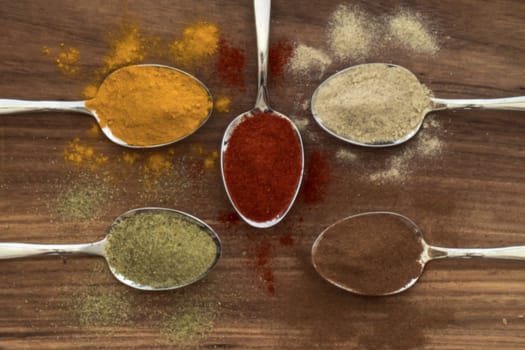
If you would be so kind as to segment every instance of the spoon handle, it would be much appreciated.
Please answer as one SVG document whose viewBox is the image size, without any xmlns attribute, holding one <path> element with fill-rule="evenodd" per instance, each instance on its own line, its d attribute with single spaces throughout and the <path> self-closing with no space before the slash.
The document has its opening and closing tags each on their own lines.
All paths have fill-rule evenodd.
<svg viewBox="0 0 525 350">
<path fill-rule="evenodd" d="M 431 98 L 432 102 L 437 105 L 435 110 L 448 109 L 483 109 L 508 110 L 525 111 L 525 96 L 519 96 L 517 97 L 491 99 L 453 99 Z"/>
<path fill-rule="evenodd" d="M 428 252 L 429 260 L 445 258 L 481 258 L 505 260 L 525 260 L 525 246 L 514 246 L 494 248 L 449 248 L 433 246 L 428 246 Z"/>
<path fill-rule="evenodd" d="M 104 255 L 104 250 L 105 240 L 84 244 L 39 244 L 17 243 L 0 243 L 0 260 L 5 259 L 20 258 L 40 256 L 55 255 L 83 254 L 98 255 Z"/>
<path fill-rule="evenodd" d="M 269 109 L 269 100 L 267 86 L 268 54 L 269 40 L 270 22 L 271 0 L 254 0 L 254 8 L 256 32 L 258 61 L 258 93 L 255 106 L 257 108 L 264 111 Z"/>
<path fill-rule="evenodd" d="M 17 113 L 40 112 L 58 111 L 65 112 L 74 112 L 88 114 L 92 114 L 85 106 L 85 101 L 32 101 L 26 100 L 4 99 L 0 99 L 0 114 L 13 114 Z"/>
</svg>

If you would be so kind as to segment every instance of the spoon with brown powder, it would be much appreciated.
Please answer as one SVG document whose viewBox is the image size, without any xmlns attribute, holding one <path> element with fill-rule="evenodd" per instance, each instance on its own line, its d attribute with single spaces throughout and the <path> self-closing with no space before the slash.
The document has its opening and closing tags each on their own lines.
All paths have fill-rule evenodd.
<svg viewBox="0 0 525 350">
<path fill-rule="evenodd" d="M 131 210 L 115 219 L 106 237 L 94 243 L 78 244 L 39 244 L 17 243 L 0 243 L 0 260 L 7 259 L 59 255 L 97 255 L 105 258 L 114 277 L 122 283 L 136 289 L 154 291 L 177 289 L 194 283 L 205 277 L 216 265 L 221 255 L 221 242 L 214 230 L 200 219 L 183 212 L 171 209 L 150 207 Z"/>
<path fill-rule="evenodd" d="M 195 77 L 181 70 L 163 65 L 145 64 L 124 67 L 112 72 L 101 84 L 95 97 L 86 101 L 36 101 L 0 99 L 0 114 L 7 114 L 37 112 L 73 112 L 91 115 L 96 120 L 104 134 L 113 142 L 119 145 L 132 148 L 148 148 L 164 146 L 178 141 L 192 134 L 206 122 L 212 111 L 212 99 L 211 94 L 205 85 Z"/>
<path fill-rule="evenodd" d="M 322 232 L 313 244 L 312 251 L 313 266 L 324 279 L 338 287 L 357 294 L 373 296 L 382 296 L 400 293 L 413 286 L 423 273 L 425 264 L 432 260 L 447 258 L 481 258 L 507 260 L 525 260 L 525 246 L 516 246 L 493 248 L 447 248 L 430 245 L 424 239 L 422 233 L 415 223 L 403 215 L 391 212 L 368 212 L 351 216 L 334 223 Z"/>
<path fill-rule="evenodd" d="M 325 131 L 342 140 L 356 145 L 370 147 L 383 147 L 399 145 L 409 140 L 419 131 L 427 114 L 434 111 L 449 109 L 492 109 L 525 111 L 525 96 L 493 99 L 445 99 L 433 97 L 431 92 L 425 85 L 421 84 L 415 75 L 405 68 L 393 64 L 374 63 L 357 65 L 343 70 L 326 79 L 314 92 L 311 102 L 311 108 L 314 119 Z"/>
</svg>

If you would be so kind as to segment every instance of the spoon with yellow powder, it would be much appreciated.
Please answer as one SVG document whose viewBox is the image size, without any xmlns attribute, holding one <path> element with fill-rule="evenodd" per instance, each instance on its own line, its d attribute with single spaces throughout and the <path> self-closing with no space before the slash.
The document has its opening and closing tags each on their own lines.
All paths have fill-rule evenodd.
<svg viewBox="0 0 525 350">
<path fill-rule="evenodd" d="M 112 141 L 122 146 L 134 148 L 148 148 L 164 146 L 178 141 L 192 134 L 204 124 L 211 114 L 213 105 L 211 94 L 205 85 L 192 75 L 173 67 L 147 64 L 149 65 L 133 65 L 118 69 L 109 75 L 100 86 L 95 97 L 86 101 L 35 101 L 0 99 L 0 114 L 36 112 L 74 112 L 88 114 L 94 117 L 107 137 Z"/>
<path fill-rule="evenodd" d="M 122 283 L 136 289 L 152 291 L 177 289 L 194 283 L 205 277 L 216 265 L 221 255 L 221 242 L 214 230 L 203 221 L 186 213 L 171 209 L 150 207 L 131 210 L 121 215 L 113 222 L 106 237 L 94 243 L 76 244 L 40 244 L 18 243 L 0 243 L 0 260 L 5 259 L 80 254 L 101 256 L 105 258 L 114 277 Z"/>
<path fill-rule="evenodd" d="M 446 99 L 433 97 L 429 89 L 424 86 L 412 72 L 397 65 L 381 63 L 360 64 L 343 70 L 326 79 L 314 92 L 311 103 L 311 109 L 315 120 L 325 131 L 342 140 L 356 145 L 370 147 L 381 147 L 394 146 L 405 142 L 415 136 L 423 124 L 425 116 L 430 112 L 448 109 L 484 109 L 525 111 L 525 96 L 491 99 Z"/>
</svg>

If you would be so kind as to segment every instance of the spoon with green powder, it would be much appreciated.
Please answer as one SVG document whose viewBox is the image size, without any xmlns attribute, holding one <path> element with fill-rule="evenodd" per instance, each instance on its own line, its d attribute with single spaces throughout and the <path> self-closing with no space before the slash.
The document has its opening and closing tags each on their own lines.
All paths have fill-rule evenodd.
<svg viewBox="0 0 525 350">
<path fill-rule="evenodd" d="M 325 131 L 342 140 L 356 145 L 370 147 L 385 147 L 398 145 L 409 140 L 419 131 L 427 114 L 434 111 L 449 109 L 489 109 L 525 111 L 525 96 L 491 99 L 449 99 L 435 98 L 427 87 L 419 82 L 416 76 L 408 70 L 397 65 L 381 63 L 357 65 L 343 70 L 326 79 L 314 92 L 311 102 L 311 108 L 314 119 Z"/>
<path fill-rule="evenodd" d="M 525 260 L 525 246 L 515 246 L 492 248 L 448 248 L 430 245 L 424 240 L 422 232 L 414 222 L 405 216 L 391 212 L 367 212 L 344 218 L 325 229 L 314 242 L 312 249 L 312 262 L 315 269 L 325 280 L 338 287 L 357 294 L 373 296 L 382 296 L 400 293 L 412 287 L 422 275 L 425 265 L 432 260 L 448 258 L 480 258 L 504 260 Z"/>
<path fill-rule="evenodd" d="M 205 277 L 216 265 L 221 255 L 221 241 L 212 228 L 199 219 L 186 213 L 171 209 L 150 207 L 131 210 L 115 219 L 106 237 L 98 242 L 82 244 L 39 244 L 17 243 L 0 243 L 0 259 L 8 259 L 54 255 L 84 254 L 101 256 L 105 258 L 112 273 L 117 280 L 133 288 L 150 291 L 168 290 L 180 288 L 196 282 Z"/>
<path fill-rule="evenodd" d="M 212 112 L 212 100 L 211 93 L 203 83 L 193 76 L 176 68 L 160 65 L 146 64 L 144 65 L 134 65 L 121 68 L 108 75 L 100 86 L 95 97 L 86 101 L 36 101 L 0 99 L 0 114 L 7 114 L 37 112 L 73 112 L 91 115 L 97 122 L 106 136 L 113 142 L 119 145 L 132 148 L 150 148 L 164 146 L 178 141 L 192 134 L 207 121 Z"/>
</svg>

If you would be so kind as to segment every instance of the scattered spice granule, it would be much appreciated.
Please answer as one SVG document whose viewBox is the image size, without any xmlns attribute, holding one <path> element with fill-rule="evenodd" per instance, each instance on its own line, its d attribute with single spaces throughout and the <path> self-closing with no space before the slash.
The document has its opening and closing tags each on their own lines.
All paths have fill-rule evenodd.
<svg viewBox="0 0 525 350">
<path fill-rule="evenodd" d="M 61 50 L 58 54 L 55 59 L 56 65 L 59 70 L 63 75 L 67 76 L 72 77 L 77 75 L 80 69 L 80 51 L 73 47 L 68 47 L 62 46 Z"/>
<path fill-rule="evenodd" d="M 220 214 L 219 214 L 217 218 L 218 221 L 224 224 L 226 224 L 226 228 L 229 228 L 234 225 L 240 222 L 241 220 L 240 216 L 235 212 L 225 212 Z"/>
<path fill-rule="evenodd" d="M 244 51 L 238 48 L 231 46 L 224 38 L 219 41 L 218 59 L 216 65 L 216 69 L 218 74 L 221 79 L 232 86 L 243 87 L 244 85 L 244 78 L 245 56 Z"/>
<path fill-rule="evenodd" d="M 124 163 L 128 165 L 132 165 L 135 164 L 136 161 L 141 158 L 141 155 L 139 153 L 135 152 L 132 152 L 126 151 L 124 152 L 123 153 L 121 159 Z"/>
<path fill-rule="evenodd" d="M 268 294 L 272 296 L 275 294 L 275 285 L 274 276 L 270 264 L 270 260 L 273 255 L 274 247 L 272 243 L 266 239 L 263 240 L 256 243 L 254 254 L 254 260 L 253 262 L 255 271 L 258 275 L 260 280 L 264 283 L 265 288 Z"/>
<path fill-rule="evenodd" d="M 216 100 L 214 104 L 214 108 L 216 112 L 222 113 L 226 113 L 230 112 L 231 106 L 231 100 L 229 97 L 225 96 L 219 96 Z"/>
<path fill-rule="evenodd" d="M 507 326 L 508 324 L 508 320 L 506 318 L 502 318 L 502 321 L 503 325 Z"/>
<path fill-rule="evenodd" d="M 436 54 L 439 50 L 439 45 L 436 36 L 427 27 L 425 23 L 426 21 L 418 14 L 404 10 L 389 19 L 388 24 L 388 33 L 391 39 L 398 43 L 405 48 L 414 52 L 424 54 L 431 55 Z"/>
<path fill-rule="evenodd" d="M 46 46 L 44 46 L 41 51 L 42 55 L 49 56 L 51 55 L 51 50 Z"/>
<path fill-rule="evenodd" d="M 86 134 L 90 137 L 95 138 L 100 136 L 101 134 L 101 130 L 99 125 L 95 122 L 93 122 L 91 126 L 86 132 Z"/>
<path fill-rule="evenodd" d="M 287 234 L 282 235 L 279 239 L 280 244 L 284 246 L 292 246 L 295 242 L 291 234 L 287 233 Z"/>
<path fill-rule="evenodd" d="M 373 23 L 373 18 L 366 12 L 357 6 L 340 5 L 331 16 L 328 27 L 328 44 L 334 55 L 339 61 L 348 60 L 361 60 L 365 58 L 371 50 L 376 37 L 377 29 L 377 24 Z"/>
<path fill-rule="evenodd" d="M 168 174 L 173 165 L 172 159 L 172 155 L 167 152 L 165 154 L 163 151 L 159 151 L 150 155 L 146 158 L 142 167 L 143 179 L 147 191 L 156 191 L 162 177 Z"/>
<path fill-rule="evenodd" d="M 213 329 L 217 315 L 217 309 L 218 305 L 212 302 L 201 305 L 184 306 L 174 312 L 176 313 L 165 320 L 161 327 L 161 334 L 170 342 L 176 344 L 183 344 L 185 345 L 198 343 L 202 339 Z"/>
<path fill-rule="evenodd" d="M 71 141 L 69 141 L 64 150 L 64 157 L 65 161 L 73 164 L 79 166 L 85 166 L 91 169 L 94 169 L 108 162 L 109 158 L 103 154 L 97 153 L 93 147 L 86 145 L 81 142 L 80 138 L 76 137 Z"/>
<path fill-rule="evenodd" d="M 293 118 L 293 121 L 297 127 L 300 131 L 304 131 L 308 126 L 310 123 L 309 119 L 307 118 Z"/>
<path fill-rule="evenodd" d="M 392 182 L 404 182 L 414 167 L 410 166 L 420 157 L 424 159 L 431 159 L 439 156 L 442 152 L 444 146 L 442 141 L 436 136 L 428 134 L 428 131 L 418 133 L 415 137 L 417 138 L 414 143 L 405 145 L 402 147 L 406 147 L 400 154 L 396 154 L 388 160 L 386 168 L 382 170 L 373 173 L 369 175 L 370 181 L 379 183 Z"/>
<path fill-rule="evenodd" d="M 78 305 L 76 305 L 76 310 L 78 313 L 79 324 L 83 327 L 89 327 L 112 326 L 125 324 L 130 317 L 132 309 L 132 305 L 127 295 L 120 293 L 115 294 L 89 294 L 81 296 Z"/>
<path fill-rule="evenodd" d="M 308 166 L 304 183 L 303 193 L 304 202 L 310 204 L 317 203 L 323 200 L 326 191 L 326 187 L 330 179 L 330 170 L 326 154 L 319 150 L 313 150 L 309 159 Z"/>
<path fill-rule="evenodd" d="M 104 181 L 88 182 L 82 180 L 66 188 L 59 194 L 54 202 L 55 215 L 60 219 L 64 221 L 85 221 L 95 219 L 98 215 L 104 211 L 103 204 L 107 203 L 110 190 L 108 186 Z"/>
<path fill-rule="evenodd" d="M 321 78 L 328 66 L 332 65 L 332 60 L 326 53 L 321 50 L 299 43 L 294 48 L 289 62 L 287 68 L 291 73 L 297 76 L 310 76 L 315 75 Z"/>
<path fill-rule="evenodd" d="M 349 162 L 354 161 L 357 159 L 357 155 L 351 151 L 345 148 L 341 148 L 337 150 L 336 154 L 336 158 L 341 161 L 345 162 Z"/>
<path fill-rule="evenodd" d="M 219 156 L 219 152 L 215 150 L 216 151 L 211 152 L 204 160 L 204 167 L 207 169 L 213 169 L 215 166 L 217 162 Z"/>
<path fill-rule="evenodd" d="M 285 68 L 289 61 L 292 55 L 294 48 L 293 42 L 287 39 L 283 39 L 272 45 L 269 49 L 269 70 L 272 78 L 278 78 L 282 76 Z"/>
<path fill-rule="evenodd" d="M 201 65 L 207 61 L 217 52 L 219 39 L 219 30 L 216 24 L 211 23 L 204 21 L 198 21 L 184 28 L 182 38 L 173 42 L 169 46 L 169 51 L 170 57 L 177 67 L 188 68 Z"/>
</svg>

